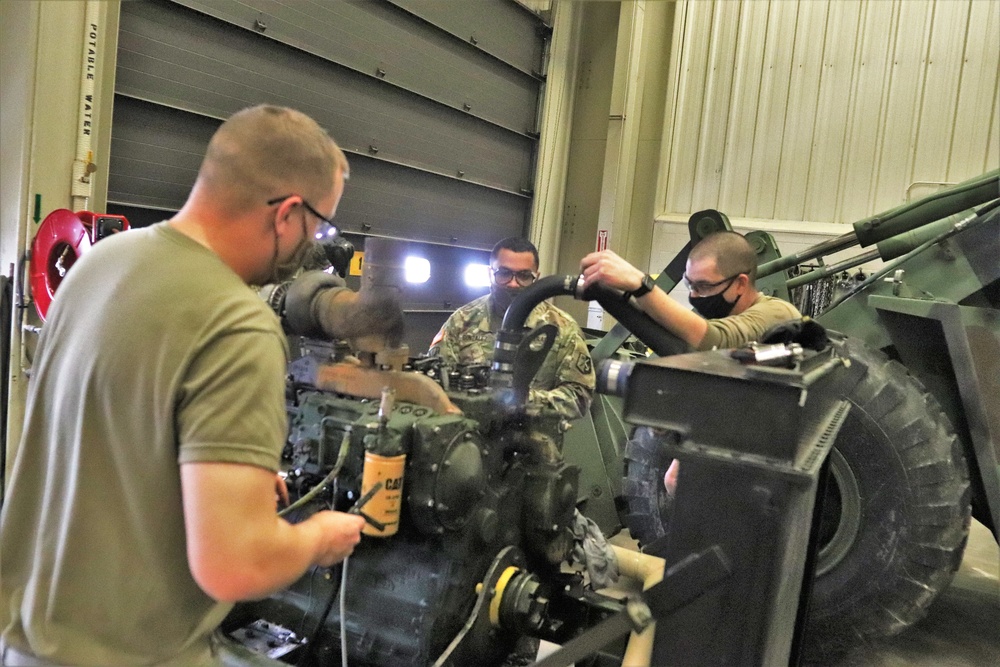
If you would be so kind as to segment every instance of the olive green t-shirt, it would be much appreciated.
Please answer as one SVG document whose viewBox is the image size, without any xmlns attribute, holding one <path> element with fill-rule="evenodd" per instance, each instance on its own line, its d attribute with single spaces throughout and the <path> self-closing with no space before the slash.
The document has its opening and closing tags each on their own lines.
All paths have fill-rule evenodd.
<svg viewBox="0 0 1000 667">
<path fill-rule="evenodd" d="M 195 664 L 209 656 L 209 636 L 231 607 L 213 600 L 194 582 L 187 562 L 179 463 L 232 462 L 276 470 L 288 427 L 283 398 L 287 345 L 278 320 L 263 301 L 214 253 L 163 222 L 150 228 L 129 231 L 95 243 L 72 267 L 59 288 L 42 331 L 32 368 L 24 429 L 0 522 L 0 625 L 5 643 L 53 662 L 80 665 Z"/>
</svg>

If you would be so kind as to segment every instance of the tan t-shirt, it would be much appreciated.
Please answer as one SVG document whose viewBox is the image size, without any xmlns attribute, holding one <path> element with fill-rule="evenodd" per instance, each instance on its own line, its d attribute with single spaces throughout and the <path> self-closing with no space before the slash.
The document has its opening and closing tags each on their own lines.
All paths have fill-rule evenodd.
<svg viewBox="0 0 1000 667">
<path fill-rule="evenodd" d="M 24 430 L 0 524 L 0 625 L 5 643 L 57 663 L 111 666 L 203 659 L 208 653 L 208 636 L 231 607 L 209 598 L 193 580 L 187 563 L 179 463 L 202 461 L 236 462 L 276 470 L 287 429 L 283 393 L 288 347 L 276 315 L 216 254 L 163 223 L 101 240 L 74 264 L 57 292 L 42 332 L 32 370 Z"/>
<path fill-rule="evenodd" d="M 801 318 L 799 311 L 791 304 L 776 297 L 759 294 L 753 303 L 742 313 L 722 318 L 708 320 L 708 329 L 697 350 L 710 350 L 714 348 L 735 348 L 760 339 L 763 333 L 775 325 L 793 319 Z"/>
</svg>

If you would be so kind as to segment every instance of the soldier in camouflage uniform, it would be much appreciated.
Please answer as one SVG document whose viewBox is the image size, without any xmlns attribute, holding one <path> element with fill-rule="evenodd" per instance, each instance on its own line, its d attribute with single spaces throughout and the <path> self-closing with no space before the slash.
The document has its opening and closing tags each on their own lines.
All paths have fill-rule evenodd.
<svg viewBox="0 0 1000 667">
<path fill-rule="evenodd" d="M 461 307 L 450 316 L 432 342 L 429 355 L 441 357 L 444 365 L 471 364 L 488 364 L 492 362 L 494 341 L 507 308 L 517 294 L 537 279 L 538 255 L 535 246 L 525 239 L 513 237 L 500 241 L 490 254 L 491 292 Z M 526 320 L 526 328 L 533 329 L 545 323 L 556 324 L 559 333 L 544 362 L 532 381 L 528 398 L 530 402 L 543 405 L 571 420 L 582 416 L 589 408 L 595 386 L 595 378 L 591 358 L 580 328 L 569 314 L 544 301 L 534 308 Z"/>
</svg>

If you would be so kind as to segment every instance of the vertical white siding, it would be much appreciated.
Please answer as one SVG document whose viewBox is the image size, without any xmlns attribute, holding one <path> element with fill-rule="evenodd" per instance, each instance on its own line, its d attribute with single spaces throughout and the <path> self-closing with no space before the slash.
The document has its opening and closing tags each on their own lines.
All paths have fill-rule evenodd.
<svg viewBox="0 0 1000 667">
<path fill-rule="evenodd" d="M 705 140 L 697 144 L 697 159 L 693 166 L 701 176 L 693 184 L 692 202 L 718 199 L 720 192 L 725 154 L 727 127 L 725 123 L 710 122 L 714 119 L 722 117 L 730 107 L 733 81 L 733 69 L 729 64 L 735 61 L 737 28 L 742 7 L 741 2 L 715 2 L 711 31 L 709 60 L 712 64 L 711 76 L 707 77 L 705 89 L 705 101 L 701 116 L 708 120 L 703 133 Z M 689 141 L 695 141 L 697 137 L 689 136 Z"/>
<path fill-rule="evenodd" d="M 660 176 L 661 220 L 715 207 L 735 219 L 847 223 L 929 193 L 943 183 L 955 183 L 1000 166 L 1000 2 L 991 0 L 749 0 L 692 0 L 680 3 L 672 75 L 677 84 L 666 118 L 664 157 Z"/>
<path fill-rule="evenodd" d="M 1000 2 L 988 1 L 972 3 L 968 24 L 968 30 L 964 43 L 962 81 L 958 96 L 953 138 L 949 159 L 948 178 L 953 181 L 956 173 L 962 173 L 965 164 L 974 163 L 985 156 L 986 164 L 1000 165 L 1000 137 L 997 132 L 998 120 L 1000 116 L 1000 80 L 996 74 L 1000 69 Z"/>
<path fill-rule="evenodd" d="M 819 105 L 819 87 L 823 65 L 824 45 L 813 42 L 815 36 L 825 34 L 829 13 L 829 2 L 816 0 L 799 6 L 788 98 L 788 107 L 782 140 L 779 176 L 775 200 L 775 217 L 784 220 L 805 220 L 806 191 L 809 180 L 810 152 L 801 148 L 812 144 Z"/>
<path fill-rule="evenodd" d="M 706 123 L 721 123 L 727 125 L 727 130 L 719 202 L 722 206 L 715 206 L 708 202 L 695 202 L 690 212 L 707 208 L 721 208 L 726 211 L 739 210 L 745 212 L 756 127 L 764 44 L 768 11 L 767 3 L 748 0 L 742 3 L 736 49 L 732 66 L 733 76 L 731 105 L 724 116 L 706 119 Z M 745 58 L 747 53 L 755 54 L 752 58 Z M 720 70 L 724 70 L 726 64 L 720 64 Z M 699 7 L 696 1 L 693 6 Z"/>
<path fill-rule="evenodd" d="M 823 53 L 822 66 L 819 77 L 819 102 L 817 107 L 811 144 L 790 147 L 792 151 L 801 152 L 808 156 L 809 163 L 804 220 L 833 221 L 837 202 L 843 148 L 847 143 L 847 119 L 853 84 L 854 55 L 857 48 L 862 3 L 857 1 L 845 2 L 830 2 L 826 27 L 823 33 L 805 38 L 818 47 L 822 43 Z"/>
<path fill-rule="evenodd" d="M 768 4 L 768 11 L 763 58 L 761 66 L 760 91 L 758 99 L 757 120 L 754 130 L 747 194 L 747 216 L 757 218 L 773 218 L 782 144 L 787 113 L 789 109 L 788 98 L 791 69 L 793 61 L 795 30 L 799 7 L 796 3 L 776 2 Z"/>
<path fill-rule="evenodd" d="M 855 68 L 856 73 L 846 135 L 847 141 L 842 162 L 843 174 L 837 193 L 837 208 L 834 215 L 835 219 L 848 220 L 861 219 L 874 212 L 874 182 L 877 175 L 877 152 L 880 136 L 879 128 L 885 126 L 888 104 L 882 93 L 889 86 L 892 67 L 892 41 L 887 39 L 885 27 L 891 25 L 896 17 L 896 4 L 889 2 L 875 2 L 867 4 L 860 18 L 858 52 Z"/>
</svg>

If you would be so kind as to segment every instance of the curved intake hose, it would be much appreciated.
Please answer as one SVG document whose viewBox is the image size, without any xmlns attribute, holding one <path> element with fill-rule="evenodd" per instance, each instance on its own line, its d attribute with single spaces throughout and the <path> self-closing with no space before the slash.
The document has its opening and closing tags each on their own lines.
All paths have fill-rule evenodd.
<svg viewBox="0 0 1000 667">
<path fill-rule="evenodd" d="M 689 347 L 680 339 L 672 334 L 624 298 L 621 292 L 598 285 L 582 290 L 582 277 L 574 275 L 544 277 L 526 288 L 515 298 L 506 312 L 495 342 L 491 378 L 491 386 L 495 389 L 507 389 L 512 388 L 518 347 L 525 336 L 524 326 L 528 316 L 539 303 L 553 296 L 568 295 L 580 300 L 595 300 L 656 354 L 662 356 L 688 351 Z"/>
<path fill-rule="evenodd" d="M 514 391 L 515 364 L 519 347 L 526 334 L 524 326 L 528 316 L 537 305 L 548 298 L 561 295 L 574 295 L 577 277 L 569 275 L 549 276 L 542 278 L 526 288 L 513 299 L 505 314 L 494 344 L 494 353 L 490 379 L 490 384 L 499 402 L 508 409 L 515 410 L 523 409 L 526 395 L 523 391 Z M 518 376 L 525 375 L 523 371 Z"/>
<path fill-rule="evenodd" d="M 619 291 L 598 285 L 593 285 L 576 298 L 583 300 L 595 300 L 610 314 L 621 323 L 658 356 L 666 356 L 690 351 L 690 346 L 658 323 L 647 314 L 627 301 Z"/>
</svg>

